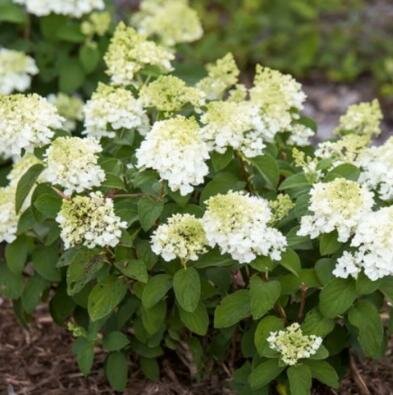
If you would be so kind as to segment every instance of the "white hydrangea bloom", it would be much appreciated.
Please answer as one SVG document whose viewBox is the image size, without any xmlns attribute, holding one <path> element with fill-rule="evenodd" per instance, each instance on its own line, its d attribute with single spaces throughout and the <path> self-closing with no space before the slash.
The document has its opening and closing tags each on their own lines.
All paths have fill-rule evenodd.
<svg viewBox="0 0 393 395">
<path fill-rule="evenodd" d="M 74 131 L 77 125 L 77 122 L 83 121 L 83 107 L 84 103 L 79 97 L 75 96 L 69 96 L 62 93 L 56 94 L 50 94 L 47 98 L 50 103 L 54 104 L 58 112 L 65 120 L 63 125 L 64 129 L 70 132 Z"/>
<path fill-rule="evenodd" d="M 339 124 L 335 131 L 336 134 L 354 133 L 360 135 L 371 137 L 378 136 L 381 132 L 380 124 L 383 116 L 379 103 L 376 99 L 371 102 L 367 102 L 356 104 L 349 106 L 346 113 L 340 117 Z"/>
<path fill-rule="evenodd" d="M 282 330 L 270 332 L 269 336 L 267 340 L 271 349 L 280 353 L 281 359 L 285 364 L 291 366 L 296 364 L 301 359 L 309 358 L 317 352 L 322 343 L 322 338 L 314 335 L 304 335 L 300 326 L 298 323 L 294 323 Z"/>
<path fill-rule="evenodd" d="M 85 127 L 84 134 L 100 139 L 102 137 L 113 137 L 116 135 L 115 131 L 137 129 L 143 136 L 149 128 L 149 121 L 141 102 L 133 96 L 132 92 L 120 87 L 114 87 L 103 84 L 99 84 L 98 88 L 93 94 L 91 98 L 85 105 L 83 110 L 84 114 L 84 125 Z"/>
<path fill-rule="evenodd" d="M 203 36 L 203 30 L 197 12 L 190 7 L 187 0 L 145 0 L 141 2 L 140 11 L 132 19 L 139 32 L 147 36 L 157 36 L 162 44 L 169 46 L 173 46 L 178 43 L 191 42 L 197 40 Z"/>
<path fill-rule="evenodd" d="M 9 243 L 13 242 L 16 238 L 17 227 L 19 219 L 19 215 L 16 214 L 15 207 L 15 188 L 9 186 L 0 188 L 0 242 L 5 242 Z"/>
<path fill-rule="evenodd" d="M 134 75 L 146 66 L 154 66 L 159 68 L 164 72 L 172 71 L 171 61 L 174 61 L 174 55 L 169 49 L 162 47 L 153 42 L 146 39 L 132 28 L 127 26 L 122 22 L 118 24 L 111 41 L 109 47 L 104 59 L 107 65 L 107 73 L 111 78 L 112 83 L 118 85 L 129 85 L 133 83 L 134 79 Z"/>
<path fill-rule="evenodd" d="M 52 13 L 56 14 L 67 15 L 73 17 L 79 18 L 88 13 L 94 10 L 101 10 L 105 8 L 105 4 L 103 0 L 13 0 L 15 3 L 24 5 L 29 13 L 39 16 L 45 16 Z"/>
<path fill-rule="evenodd" d="M 219 194 L 212 197 L 206 202 L 207 208 L 202 220 L 205 230 L 208 243 L 211 247 L 218 245 L 222 253 L 229 253 L 233 259 L 241 263 L 248 263 L 255 259 L 258 255 L 269 256 L 274 260 L 280 260 L 282 251 L 285 250 L 287 243 L 286 239 L 281 232 L 273 228 L 268 225 L 272 216 L 271 210 L 267 201 L 259 197 L 251 196 L 241 192 L 235 192 L 231 191 L 226 194 Z"/>
<path fill-rule="evenodd" d="M 360 271 L 363 270 L 367 277 L 374 281 L 380 278 L 393 275 L 393 207 L 384 207 L 377 211 L 369 213 L 360 223 L 352 240 L 350 246 L 354 248 L 354 252 L 344 252 L 343 256 L 338 259 L 336 267 L 333 273 L 335 276 L 345 278 L 351 276 L 356 278 Z"/>
<path fill-rule="evenodd" d="M 319 144 L 315 152 L 315 156 L 321 159 L 327 159 L 331 160 L 333 167 L 345 163 L 356 165 L 360 154 L 365 150 L 370 141 L 369 137 L 364 135 L 348 134 L 335 141 L 324 141 Z"/>
<path fill-rule="evenodd" d="M 220 100 L 227 89 L 233 86 L 237 83 L 240 72 L 237 66 L 234 58 L 232 54 L 229 53 L 214 63 L 206 65 L 208 75 L 197 83 L 196 87 L 205 93 L 208 100 Z"/>
<path fill-rule="evenodd" d="M 207 242 L 205 232 L 201 220 L 190 214 L 175 214 L 168 219 L 167 224 L 162 224 L 156 229 L 151 238 L 152 250 L 157 255 L 161 255 L 165 261 L 170 261 L 178 258 L 184 263 L 190 260 L 194 261 L 198 259 L 199 255 L 206 252 L 206 246 Z"/>
<path fill-rule="evenodd" d="M 136 153 L 138 168 L 151 168 L 157 171 L 161 178 L 168 181 L 169 187 L 172 191 L 180 191 L 180 195 L 186 195 L 191 192 L 195 186 L 203 183 L 204 178 L 208 173 L 208 167 L 205 162 L 209 157 L 208 147 L 202 139 L 198 123 L 192 118 L 188 119 L 182 116 L 178 116 L 174 118 L 154 123 L 152 129 L 146 136 L 140 147 Z"/>
<path fill-rule="evenodd" d="M 345 243 L 355 231 L 359 223 L 369 212 L 374 204 L 373 195 L 367 188 L 360 185 L 359 183 L 341 178 L 336 178 L 334 181 L 324 183 L 322 182 L 314 185 L 310 193 L 311 200 L 309 209 L 313 214 L 301 217 L 301 226 L 297 234 L 301 236 L 305 236 L 309 235 L 312 239 L 318 237 L 320 234 L 329 233 L 335 230 L 338 232 L 338 240 Z"/>
<path fill-rule="evenodd" d="M 105 173 L 98 164 L 98 158 L 97 154 L 101 152 L 102 148 L 98 142 L 94 138 L 64 137 L 58 137 L 47 150 L 45 154 L 46 169 L 43 175 L 44 179 L 48 182 L 63 187 L 65 195 L 70 195 L 75 192 L 79 193 L 86 190 L 99 186 L 105 179 Z"/>
<path fill-rule="evenodd" d="M 292 76 L 280 73 L 279 71 L 258 65 L 256 69 L 256 75 L 254 81 L 254 85 L 250 90 L 250 100 L 254 103 L 259 106 L 263 121 L 266 123 L 271 141 L 277 132 L 291 130 L 291 125 L 293 120 L 298 118 L 298 114 L 292 110 L 298 111 L 302 110 L 306 96 L 302 90 L 301 86 Z"/>
<path fill-rule="evenodd" d="M 32 76 L 38 74 L 38 69 L 34 60 L 34 59 L 22 52 L 17 51 L 4 48 L 0 48 L 0 94 L 5 94 L 7 95 L 15 91 L 23 92 L 30 87 Z"/>
<path fill-rule="evenodd" d="M 201 121 L 204 125 L 201 130 L 203 139 L 208 143 L 210 149 L 220 153 L 224 153 L 227 147 L 231 147 L 242 152 L 247 157 L 254 157 L 261 154 L 265 146 L 264 139 L 265 124 L 261 120 L 258 107 L 249 102 L 231 102 L 216 101 L 208 103 L 206 112 L 202 114 Z"/>
<path fill-rule="evenodd" d="M 363 151 L 359 156 L 357 163 L 362 170 L 359 178 L 359 182 L 365 185 L 370 189 L 376 191 L 381 199 L 385 201 L 393 200 L 393 137 L 390 137 L 383 146 L 375 147 L 371 147 Z"/>
<path fill-rule="evenodd" d="M 36 147 L 44 146 L 49 143 L 54 134 L 54 130 L 62 127 L 63 118 L 57 112 L 56 108 L 45 99 L 36 94 L 27 95 L 17 94 L 7 96 L 0 96 L 0 157 L 9 158 L 22 155 L 22 150 L 31 151 Z"/>
<path fill-rule="evenodd" d="M 127 223 L 122 221 L 114 212 L 113 201 L 109 198 L 104 197 L 101 192 L 92 192 L 87 196 L 76 196 L 70 199 L 63 199 L 62 207 L 56 218 L 61 230 L 60 236 L 64 243 L 66 250 L 79 245 L 83 245 L 89 248 L 93 248 L 97 246 L 104 247 L 108 246 L 113 247 L 119 243 L 123 229 L 127 228 Z"/>
<path fill-rule="evenodd" d="M 310 145 L 310 138 L 314 136 L 315 132 L 310 128 L 304 125 L 299 123 L 294 123 L 296 124 L 291 125 L 290 130 L 291 133 L 288 139 L 288 144 L 299 146 L 306 146 Z"/>
</svg>

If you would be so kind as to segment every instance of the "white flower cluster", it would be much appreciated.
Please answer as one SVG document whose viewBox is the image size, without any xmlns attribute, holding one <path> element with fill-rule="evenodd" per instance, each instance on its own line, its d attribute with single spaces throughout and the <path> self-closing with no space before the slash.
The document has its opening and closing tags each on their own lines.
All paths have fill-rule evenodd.
<svg viewBox="0 0 393 395">
<path fill-rule="evenodd" d="M 309 209 L 313 214 L 301 217 L 301 226 L 297 235 L 304 236 L 308 235 L 312 238 L 317 238 L 320 234 L 329 233 L 335 230 L 338 232 L 338 240 L 345 243 L 355 231 L 358 225 L 370 211 L 374 203 L 373 199 L 373 195 L 367 188 L 362 186 L 356 182 L 341 178 L 337 178 L 330 182 L 322 183 L 315 183 L 310 193 L 311 200 Z"/>
<path fill-rule="evenodd" d="M 101 192 L 92 192 L 87 196 L 76 196 L 70 199 L 63 199 L 62 207 L 56 218 L 61 230 L 60 236 L 64 243 L 66 249 L 80 245 L 83 245 L 89 248 L 93 248 L 97 246 L 104 247 L 108 246 L 113 247 L 117 245 L 120 239 L 123 229 L 127 228 L 127 223 L 122 221 L 114 212 L 113 201 L 109 198 L 105 198 Z"/>
<path fill-rule="evenodd" d="M 269 256 L 274 260 L 281 260 L 281 251 L 285 250 L 287 243 L 286 239 L 280 231 L 269 226 L 272 214 L 268 202 L 264 199 L 239 192 L 230 191 L 226 194 L 219 194 L 212 197 L 206 202 L 207 208 L 202 220 L 208 242 L 211 247 L 218 245 L 222 253 L 229 253 L 233 259 L 241 263 L 249 263 L 259 255 Z"/>
<path fill-rule="evenodd" d="M 20 212 L 17 215 L 15 208 L 15 197 L 17 185 L 20 179 L 30 167 L 41 162 L 39 159 L 32 154 L 27 154 L 14 164 L 10 172 L 6 177 L 9 182 L 7 186 L 0 188 L 0 242 L 6 241 L 5 242 L 10 243 L 15 240 L 16 236 L 18 222 L 21 214 L 30 206 L 30 198 L 33 190 L 25 200 Z"/>
<path fill-rule="evenodd" d="M 365 150 L 361 153 L 357 162 L 361 169 L 361 174 L 359 178 L 359 182 L 365 184 L 370 189 L 376 191 L 381 199 L 385 201 L 393 200 L 393 137 L 390 137 L 383 146 L 375 147 L 371 147 Z"/>
<path fill-rule="evenodd" d="M 314 136 L 315 132 L 310 128 L 302 124 L 298 123 L 293 123 L 290 129 L 291 134 L 288 139 L 288 144 L 299 146 L 305 146 L 310 145 L 310 138 Z"/>
<path fill-rule="evenodd" d="M 352 105 L 348 108 L 346 113 L 340 117 L 339 124 L 335 131 L 336 134 L 341 134 L 354 133 L 360 135 L 367 136 L 370 138 L 379 135 L 381 131 L 380 124 L 382 117 L 382 113 L 378 100 L 374 100 L 371 102 L 366 102 Z"/>
<path fill-rule="evenodd" d="M 65 119 L 63 127 L 66 131 L 72 132 L 76 127 L 78 122 L 83 121 L 83 107 L 84 103 L 79 97 L 75 96 L 69 96 L 62 93 L 52 94 L 48 95 L 47 99 L 51 103 L 56 107 L 59 114 Z"/>
<path fill-rule="evenodd" d="M 134 79 L 134 75 L 146 66 L 152 66 L 157 67 L 163 71 L 167 72 L 172 70 L 171 61 L 175 59 L 171 51 L 158 45 L 152 41 L 147 40 L 132 28 L 127 26 L 122 22 L 118 24 L 111 41 L 109 47 L 104 59 L 107 65 L 107 73 L 111 78 L 112 83 L 118 85 L 129 85 L 133 83 Z"/>
<path fill-rule="evenodd" d="M 34 60 L 34 59 L 22 52 L 17 51 L 4 48 L 0 48 L 0 94 L 9 94 L 15 91 L 23 92 L 30 87 L 32 76 L 38 74 L 38 69 Z"/>
<path fill-rule="evenodd" d="M 249 102 L 216 101 L 208 103 L 206 112 L 202 114 L 201 121 L 204 125 L 201 130 L 202 136 L 209 146 L 209 149 L 220 153 L 224 153 L 227 147 L 231 147 L 242 152 L 247 157 L 254 157 L 261 154 L 265 146 L 264 141 L 264 134 L 265 126 L 260 117 L 258 107 Z"/>
<path fill-rule="evenodd" d="M 0 96 L 0 157 L 9 158 L 21 155 L 23 150 L 30 151 L 37 147 L 45 145 L 49 143 L 54 134 L 54 130 L 62 127 L 63 118 L 59 116 L 55 107 L 45 99 L 36 94 L 27 95 L 17 94 L 7 96 Z"/>
<path fill-rule="evenodd" d="M 322 343 L 322 338 L 314 335 L 304 335 L 299 324 L 297 323 L 293 323 L 284 330 L 274 331 L 270 333 L 267 340 L 271 349 L 280 353 L 281 355 L 281 360 L 287 365 L 291 366 L 296 364 L 301 359 L 309 358 L 317 352 Z"/>
<path fill-rule="evenodd" d="M 207 242 L 205 232 L 201 220 L 190 214 L 175 214 L 168 219 L 167 223 L 159 226 L 153 234 L 151 240 L 153 253 L 161 255 L 165 261 L 170 261 L 177 258 L 184 262 L 197 260 L 199 255 L 206 252 L 206 246 Z"/>
<path fill-rule="evenodd" d="M 214 63 L 206 65 L 208 75 L 197 83 L 196 87 L 205 93 L 208 100 L 221 100 L 226 90 L 237 83 L 240 72 L 237 66 L 234 58 L 232 54 L 229 53 Z"/>
<path fill-rule="evenodd" d="M 93 187 L 97 187 L 105 180 L 105 174 L 101 167 L 97 164 L 98 160 L 97 154 L 103 150 L 100 145 L 94 138 L 64 137 L 60 137 L 54 140 L 45 153 L 46 169 L 43 176 L 47 182 L 61 186 L 64 190 L 65 195 L 70 195 L 75 192 L 79 193 L 85 190 L 91 189 Z"/>
<path fill-rule="evenodd" d="M 292 76 L 280 73 L 279 71 L 258 65 L 256 69 L 256 75 L 254 81 L 254 85 L 250 90 L 250 100 L 260 108 L 262 119 L 266 123 L 270 139 L 273 139 L 276 133 L 282 131 L 291 130 L 291 123 L 297 119 L 298 115 L 294 110 L 298 111 L 302 110 L 306 96 L 302 90 L 300 85 Z"/>
<path fill-rule="evenodd" d="M 9 186 L 0 188 L 0 242 L 4 242 L 10 243 L 14 241 L 16 237 L 17 228 L 19 217 L 16 213 L 15 208 L 15 189 Z"/>
<path fill-rule="evenodd" d="M 85 105 L 84 110 L 84 125 L 85 127 L 84 134 L 100 139 L 102 137 L 113 137 L 117 134 L 115 132 L 123 129 L 129 131 L 136 128 L 141 134 L 145 134 L 149 127 L 149 121 L 147 116 L 140 101 L 133 96 L 132 92 L 120 87 L 114 87 L 100 83 L 90 100 Z"/>
<path fill-rule="evenodd" d="M 190 7 L 187 0 L 144 0 L 141 3 L 139 12 L 133 17 L 133 21 L 136 25 L 139 32 L 147 36 L 157 36 L 162 44 L 169 46 L 173 46 L 179 43 L 196 41 L 203 36 L 203 30 L 197 12 Z"/>
<path fill-rule="evenodd" d="M 203 183 L 203 179 L 208 173 L 208 167 L 205 162 L 209 157 L 208 147 L 202 139 L 198 123 L 192 118 L 186 118 L 182 116 L 178 116 L 174 118 L 154 123 L 152 129 L 146 136 L 136 153 L 138 168 L 151 168 L 157 171 L 162 179 L 167 180 L 171 191 L 180 191 L 180 195 L 186 195 L 192 191 L 194 186 Z"/>
<path fill-rule="evenodd" d="M 344 252 L 343 256 L 338 259 L 336 267 L 333 273 L 335 276 L 345 278 L 352 276 L 356 278 L 362 268 L 367 277 L 374 281 L 385 276 L 389 276 L 393 275 L 393 207 L 385 207 L 375 212 L 371 212 L 364 218 L 357 228 L 355 235 L 351 241 L 351 245 L 354 249 L 354 252 Z"/>
<path fill-rule="evenodd" d="M 103 0 L 13 0 L 15 3 L 24 5 L 29 13 L 39 16 L 45 16 L 52 13 L 56 14 L 67 15 L 78 18 L 94 10 L 101 10 L 105 8 L 105 4 Z"/>
</svg>

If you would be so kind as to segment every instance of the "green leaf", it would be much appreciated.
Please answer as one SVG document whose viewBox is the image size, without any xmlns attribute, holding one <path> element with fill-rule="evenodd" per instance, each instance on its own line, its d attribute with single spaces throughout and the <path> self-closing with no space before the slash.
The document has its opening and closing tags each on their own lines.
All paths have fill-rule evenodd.
<svg viewBox="0 0 393 395">
<path fill-rule="evenodd" d="M 312 377 L 311 372 L 309 367 L 303 364 L 297 364 L 296 366 L 292 366 L 288 368 L 287 373 L 291 395 L 308 395 L 311 393 Z"/>
<path fill-rule="evenodd" d="M 263 273 L 268 272 L 273 270 L 277 265 L 270 257 L 260 256 L 256 257 L 252 262 L 250 262 L 251 267 L 258 271 Z"/>
<path fill-rule="evenodd" d="M 89 341 L 83 337 L 78 337 L 75 341 L 72 347 L 72 350 L 76 357 L 77 362 L 80 370 L 86 377 L 90 372 L 93 364 L 94 358 L 94 343 Z"/>
<path fill-rule="evenodd" d="M 320 237 L 320 254 L 323 256 L 330 255 L 336 252 L 340 249 L 342 244 L 337 240 L 338 235 L 336 231 L 335 231 L 328 234 L 322 234 Z"/>
<path fill-rule="evenodd" d="M 236 262 L 228 255 L 227 254 L 223 255 L 222 256 L 218 250 L 212 250 L 205 254 L 200 257 L 197 261 L 193 263 L 193 267 L 196 268 L 200 269 L 210 267 L 221 267 L 230 266 L 236 264 Z"/>
<path fill-rule="evenodd" d="M 133 259 L 119 262 L 115 262 L 115 266 L 126 276 L 130 278 L 136 279 L 138 281 L 143 283 L 147 283 L 148 279 L 148 274 L 146 265 L 144 261 L 140 259 Z"/>
<path fill-rule="evenodd" d="M 317 276 L 317 277 L 321 284 L 325 285 L 334 278 L 333 271 L 335 267 L 336 263 L 336 260 L 328 258 L 322 258 L 317 261 L 315 265 L 315 272 Z"/>
<path fill-rule="evenodd" d="M 138 212 L 139 220 L 144 231 L 148 231 L 155 223 L 160 216 L 163 210 L 164 206 L 162 202 L 159 202 L 149 197 L 145 197 L 140 199 L 138 203 Z"/>
<path fill-rule="evenodd" d="M 51 194 L 47 193 L 42 193 L 44 194 L 39 195 L 37 199 L 36 198 L 34 202 L 34 206 L 39 212 L 43 214 L 48 218 L 55 218 L 60 210 L 62 203 L 62 199 L 55 193 Z"/>
<path fill-rule="evenodd" d="M 223 298 L 220 303 L 216 308 L 214 316 L 214 328 L 224 328 L 232 326 L 250 315 L 250 298 L 248 290 L 239 290 Z"/>
<path fill-rule="evenodd" d="M 36 274 L 28 280 L 21 296 L 22 300 L 22 304 L 25 311 L 30 314 L 32 313 L 40 302 L 42 298 L 44 291 L 49 287 L 49 283 L 41 277 Z"/>
<path fill-rule="evenodd" d="M 106 335 L 103 340 L 103 346 L 106 351 L 118 351 L 122 349 L 128 345 L 129 344 L 129 340 L 127 336 L 121 332 L 119 331 L 113 331 Z"/>
<path fill-rule="evenodd" d="M 56 282 L 61 281 L 61 276 L 60 272 L 56 269 L 56 265 L 58 258 L 58 249 L 57 245 L 51 245 L 53 246 L 37 248 L 32 255 L 32 264 L 35 270 L 44 278 L 49 281 Z"/>
<path fill-rule="evenodd" d="M 29 168 L 25 174 L 21 177 L 17 185 L 15 199 L 15 208 L 17 214 L 20 210 L 25 200 L 29 194 L 35 183 L 39 175 L 40 175 L 44 168 L 43 164 L 35 164 Z"/>
<path fill-rule="evenodd" d="M 335 324 L 333 320 L 326 318 L 321 314 L 317 308 L 314 308 L 307 313 L 305 317 L 304 321 L 302 325 L 302 329 L 304 333 L 310 335 L 314 335 L 324 337 L 333 331 Z"/>
<path fill-rule="evenodd" d="M 350 323 L 358 329 L 358 340 L 362 349 L 367 356 L 374 358 L 380 357 L 383 353 L 382 347 L 383 343 L 383 327 L 378 310 L 372 303 L 366 300 L 360 300 L 348 311 L 348 318 Z"/>
<path fill-rule="evenodd" d="M 237 176 L 232 173 L 226 172 L 221 172 L 216 174 L 214 178 L 209 182 L 206 185 L 202 191 L 200 198 L 200 202 L 203 202 L 209 198 L 219 193 L 225 193 L 230 190 L 234 190 L 234 191 L 243 189 L 246 183 L 240 180 Z"/>
<path fill-rule="evenodd" d="M 166 316 L 166 305 L 165 301 L 161 301 L 152 307 L 148 309 L 142 307 L 142 319 L 143 325 L 146 330 L 150 335 L 154 335 L 162 329 L 163 329 Z"/>
<path fill-rule="evenodd" d="M 286 190 L 298 188 L 302 188 L 310 185 L 309 181 L 305 177 L 304 173 L 300 173 L 289 176 L 285 179 L 280 185 L 278 189 L 281 190 Z"/>
<path fill-rule="evenodd" d="M 59 325 L 64 325 L 65 321 L 70 317 L 75 307 L 75 304 L 71 297 L 68 296 L 66 290 L 66 285 L 57 288 L 56 292 L 50 302 L 50 312 L 55 322 Z"/>
<path fill-rule="evenodd" d="M 321 312 L 324 316 L 328 318 L 332 318 L 345 312 L 351 307 L 357 295 L 356 293 L 356 289 L 354 280 L 350 279 L 343 279 L 335 278 L 325 285 L 322 290 L 319 297 L 319 307 Z"/>
<path fill-rule="evenodd" d="M 262 281 L 258 276 L 252 276 L 250 283 L 250 303 L 251 313 L 255 321 L 260 318 L 272 309 L 277 301 L 281 294 L 281 284 L 277 281 L 272 281 L 266 282 Z"/>
<path fill-rule="evenodd" d="M 84 45 L 80 47 L 79 54 L 79 59 L 84 69 L 87 74 L 92 73 L 97 67 L 101 59 L 101 55 L 98 46 L 94 43 L 85 43 Z"/>
<path fill-rule="evenodd" d="M 362 272 L 361 272 L 356 279 L 356 290 L 359 296 L 360 295 L 366 295 L 374 293 L 379 287 L 380 285 L 380 281 L 378 280 L 374 281 L 370 279 Z"/>
<path fill-rule="evenodd" d="M 59 90 L 67 94 L 71 94 L 81 87 L 83 83 L 85 78 L 85 74 L 82 68 L 76 60 L 71 58 L 66 61 L 62 62 L 59 67 Z"/>
<path fill-rule="evenodd" d="M 93 257 L 88 260 L 84 260 L 80 254 L 77 260 L 74 255 L 74 258 L 69 266 L 68 265 L 66 277 L 67 285 L 67 293 L 70 295 L 74 295 L 81 291 L 86 284 L 96 277 L 97 273 L 101 270 L 103 266 L 103 262 L 101 257 Z"/>
<path fill-rule="evenodd" d="M 146 378 L 152 381 L 157 381 L 159 378 L 160 372 L 158 363 L 156 359 L 154 358 L 147 358 L 141 357 L 140 360 L 140 367 L 142 371 Z"/>
<path fill-rule="evenodd" d="M 142 305 L 147 309 L 151 308 L 161 300 L 172 286 L 172 279 L 170 275 L 166 274 L 159 274 L 150 278 L 143 290 L 142 297 Z"/>
<path fill-rule="evenodd" d="M 85 247 L 74 247 L 76 248 L 71 248 L 65 251 L 64 252 L 59 259 L 56 266 L 59 267 L 63 267 L 68 266 L 74 263 L 79 262 L 87 264 L 96 254 L 97 256 L 97 251 L 93 249 L 89 249 Z"/>
<path fill-rule="evenodd" d="M 19 24 L 25 23 L 27 19 L 27 15 L 25 11 L 21 6 L 16 4 L 12 4 L 11 2 L 7 2 L 4 4 L 0 3 L 0 22 L 8 22 L 12 23 Z"/>
<path fill-rule="evenodd" d="M 106 376 L 112 388 L 116 391 L 123 392 L 127 386 L 128 376 L 128 362 L 125 354 L 119 351 L 109 353 L 105 366 L 105 370 Z"/>
<path fill-rule="evenodd" d="M 115 307 L 119 304 L 124 297 L 127 291 L 127 285 L 117 277 L 113 276 L 109 276 L 103 281 L 94 286 L 88 298 L 88 314 L 93 322 L 105 317 L 113 311 Z"/>
<path fill-rule="evenodd" d="M 278 359 L 270 359 L 261 363 L 253 369 L 250 375 L 248 380 L 250 385 L 253 390 L 259 389 L 271 383 L 284 369 L 284 367 L 278 366 Z"/>
<path fill-rule="evenodd" d="M 5 250 L 5 254 L 6 262 L 8 267 L 12 272 L 16 274 L 20 274 L 23 272 L 27 258 L 29 250 L 29 243 L 27 237 L 21 236 L 11 243 L 6 245 Z"/>
<path fill-rule="evenodd" d="M 264 155 L 255 157 L 250 160 L 254 167 L 255 166 L 258 171 L 265 180 L 270 188 L 275 189 L 279 181 L 279 168 L 276 160 L 269 154 Z"/>
<path fill-rule="evenodd" d="M 339 378 L 335 370 L 329 363 L 325 361 L 313 360 L 306 360 L 304 363 L 309 367 L 311 371 L 312 377 L 316 379 L 320 382 L 326 385 L 335 389 L 339 388 Z"/>
<path fill-rule="evenodd" d="M 296 276 L 299 277 L 301 270 L 300 258 L 299 257 L 295 251 L 289 248 L 282 255 L 281 262 L 280 260 L 280 265 L 287 269 L 289 271 Z"/>
<path fill-rule="evenodd" d="M 195 310 L 191 313 L 184 310 L 179 307 L 179 311 L 180 319 L 189 330 L 194 333 L 201 336 L 205 336 L 207 332 L 209 324 L 209 318 L 207 310 L 204 304 L 200 303 Z"/>
<path fill-rule="evenodd" d="M 24 286 L 23 276 L 16 274 L 9 270 L 7 266 L 4 263 L 0 262 L 0 294 L 7 298 L 14 299 L 18 299 L 22 294 Z"/>
<path fill-rule="evenodd" d="M 230 163 L 233 158 L 233 151 L 231 148 L 227 148 L 227 149 L 224 154 L 223 152 L 222 154 L 214 151 L 211 154 L 211 158 L 213 166 L 215 172 L 222 170 Z"/>
<path fill-rule="evenodd" d="M 355 166 L 351 164 L 346 163 L 344 164 L 339 165 L 330 171 L 326 176 L 325 180 L 327 181 L 331 181 L 337 178 L 344 178 L 349 180 L 356 181 L 358 180 L 360 173 L 360 169 Z"/>
<path fill-rule="evenodd" d="M 266 316 L 259 322 L 254 335 L 254 343 L 257 350 L 258 354 L 262 356 L 266 353 L 270 353 L 270 348 L 268 344 L 267 339 L 269 336 L 270 332 L 279 330 L 283 329 L 284 325 L 283 321 L 277 317 L 273 316 Z"/>
<path fill-rule="evenodd" d="M 182 268 L 176 272 L 173 278 L 173 286 L 177 302 L 181 307 L 184 310 L 188 312 L 193 312 L 197 307 L 199 303 L 201 294 L 201 283 L 198 271 L 192 267 L 187 268 Z"/>
</svg>

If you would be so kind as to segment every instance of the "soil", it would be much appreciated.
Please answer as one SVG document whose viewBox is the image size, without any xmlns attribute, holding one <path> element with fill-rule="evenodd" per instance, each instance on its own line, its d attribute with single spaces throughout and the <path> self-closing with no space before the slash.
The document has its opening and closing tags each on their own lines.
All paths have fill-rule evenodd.
<svg viewBox="0 0 393 395">
<path fill-rule="evenodd" d="M 88 395 L 103 394 L 108 395 L 115 394 L 108 385 L 104 377 L 103 366 L 104 355 L 98 350 L 92 372 L 89 377 L 83 377 L 78 368 L 71 350 L 72 337 L 65 329 L 55 325 L 44 306 L 39 307 L 28 330 L 18 323 L 9 303 L 0 299 L 0 395 Z M 193 384 L 187 383 L 179 366 L 171 366 L 169 361 L 165 361 L 161 381 L 152 383 L 145 381 L 137 366 L 133 366 L 128 388 L 124 394 L 129 395 L 234 395 L 229 388 L 229 377 L 224 371 L 219 372 L 208 381 Z M 386 356 L 378 361 L 356 360 L 355 365 L 356 374 L 352 373 L 345 378 L 339 391 L 334 392 L 326 388 L 318 387 L 313 390 L 313 395 L 356 395 L 393 395 L 393 343 Z"/>
</svg>

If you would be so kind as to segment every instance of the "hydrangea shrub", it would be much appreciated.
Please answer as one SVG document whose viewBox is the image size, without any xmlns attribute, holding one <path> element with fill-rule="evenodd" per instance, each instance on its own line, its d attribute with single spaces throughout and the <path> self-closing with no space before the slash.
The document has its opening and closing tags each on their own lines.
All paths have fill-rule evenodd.
<svg viewBox="0 0 393 395">
<path fill-rule="evenodd" d="M 176 53 L 167 44 L 180 40 L 178 30 L 160 38 L 154 30 L 150 39 L 144 33 L 153 12 L 147 5 L 142 12 L 142 32 L 119 23 L 104 58 L 111 83 L 101 83 L 81 110 L 79 118 L 72 119 L 83 132 L 73 135 L 65 116 L 60 115 L 53 101 L 34 94 L 0 95 L 0 154 L 14 163 L 0 191 L 0 240 L 5 243 L 5 261 L 0 263 L 0 293 L 13 301 L 19 320 L 26 325 L 38 304 L 46 301 L 55 322 L 66 327 L 75 335 L 73 350 L 82 373 L 90 374 L 97 346 L 106 352 L 105 372 L 112 387 L 121 392 L 127 385 L 131 360 L 137 364 L 149 380 L 158 380 L 163 358 L 179 358 L 190 370 L 190 380 L 202 380 L 214 367 L 223 366 L 233 376 L 230 385 L 239 395 L 267 393 L 274 389 L 295 395 L 310 394 L 314 380 L 335 389 L 346 371 L 351 353 L 376 358 L 383 355 L 390 326 L 380 318 L 393 298 L 393 214 L 391 204 L 393 185 L 389 158 L 393 157 L 392 140 L 379 147 L 371 146 L 372 137 L 379 133 L 380 110 L 377 101 L 352 108 L 341 119 L 333 140 L 314 147 L 309 142 L 315 128 L 314 122 L 302 114 L 306 96 L 293 77 L 258 65 L 252 86 L 241 85 L 238 68 L 231 54 L 206 67 L 206 77 L 191 86 L 177 76 L 172 63 Z M 185 32 L 184 42 L 199 34 L 197 29 Z"/>
</svg>

